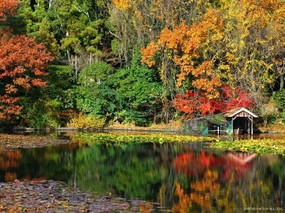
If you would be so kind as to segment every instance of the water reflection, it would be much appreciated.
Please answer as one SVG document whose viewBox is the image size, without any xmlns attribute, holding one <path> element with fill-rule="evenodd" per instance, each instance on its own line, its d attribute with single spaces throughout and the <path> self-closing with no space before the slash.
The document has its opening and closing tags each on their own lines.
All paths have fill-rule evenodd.
<svg viewBox="0 0 285 213">
<path fill-rule="evenodd" d="M 129 199 L 141 199 L 159 203 L 173 212 L 209 211 L 214 212 L 240 212 L 249 208 L 279 208 L 280 212 L 284 210 L 285 172 L 285 156 L 265 155 L 261 156 L 254 154 L 223 152 L 206 149 L 200 144 L 151 144 L 87 145 L 81 145 L 74 143 L 68 145 L 35 149 L 21 149 L 5 151 L 0 151 L 0 182 L 8 182 L 16 179 L 25 180 L 32 180 L 49 179 L 65 181 L 70 185 L 100 195 L 104 194 L 123 197 Z"/>
<path fill-rule="evenodd" d="M 182 173 L 188 176 L 197 176 L 203 175 L 206 171 L 211 170 L 219 170 L 220 175 L 222 180 L 225 181 L 232 179 L 236 180 L 246 175 L 247 172 L 252 168 L 253 164 L 253 159 L 257 156 L 256 154 L 240 153 L 233 153 L 229 152 L 221 155 L 215 155 L 212 153 L 201 151 L 200 153 L 194 152 L 189 152 L 178 155 L 174 161 L 174 167 L 177 173 Z"/>
</svg>

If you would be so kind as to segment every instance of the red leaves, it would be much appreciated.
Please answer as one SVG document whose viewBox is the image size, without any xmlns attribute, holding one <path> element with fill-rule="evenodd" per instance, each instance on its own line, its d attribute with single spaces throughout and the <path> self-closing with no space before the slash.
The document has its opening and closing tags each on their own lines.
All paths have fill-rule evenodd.
<svg viewBox="0 0 285 213">
<path fill-rule="evenodd" d="M 36 44 L 33 39 L 25 36 L 15 36 L 9 35 L 13 37 L 8 38 L 3 36 L 0 39 L 0 49 L 1 47 L 0 56 L 0 69 L 9 69 L 9 75 L 13 75 L 20 72 L 20 73 L 24 71 L 24 69 L 28 69 L 35 74 L 40 73 L 40 75 L 44 75 L 40 71 L 46 68 L 47 63 L 53 59 L 42 44 Z"/>
<path fill-rule="evenodd" d="M 19 0 L 1 0 L 0 3 L 0 20 L 6 20 L 7 16 L 7 14 L 13 14 L 15 9 L 19 2 L 17 1 Z"/>
<path fill-rule="evenodd" d="M 41 78 L 48 74 L 44 71 L 47 66 L 48 62 L 52 61 L 53 59 L 49 52 L 47 52 L 45 46 L 41 44 L 37 44 L 32 38 L 22 35 L 12 35 L 12 29 L 7 27 L 0 30 L 0 79 L 1 83 L 0 88 L 0 119 L 10 120 L 15 115 L 19 115 L 22 109 L 22 107 L 18 105 L 20 98 L 18 92 L 31 89 L 33 87 L 42 87 L 46 85 L 45 81 Z M 5 21 L 8 15 L 13 15 L 14 12 L 18 4 L 18 0 L 0 0 L 0 21 Z"/>
<path fill-rule="evenodd" d="M 195 107 L 198 105 L 199 101 L 198 92 L 194 92 L 194 91 L 187 90 L 185 94 L 178 94 L 176 95 L 176 99 L 174 100 L 174 104 L 176 108 L 180 111 L 188 114 L 192 114 L 196 112 L 197 108 Z"/>
<path fill-rule="evenodd" d="M 175 99 L 174 102 L 175 107 L 180 111 L 186 113 L 187 117 L 196 116 L 219 113 L 225 112 L 238 107 L 249 107 L 254 104 L 254 100 L 250 97 L 249 93 L 241 89 L 228 86 L 229 85 L 223 85 L 221 89 L 221 97 L 217 98 L 210 99 L 206 94 L 202 92 L 192 91 L 188 90 L 185 94 L 178 94 Z"/>
<path fill-rule="evenodd" d="M 0 78 L 1 82 L 5 84 L 5 88 L 3 88 L 4 93 L 0 94 L 0 115 L 1 119 L 10 119 L 14 115 L 19 115 L 22 107 L 17 105 L 17 102 L 21 99 L 18 97 L 16 97 L 19 90 L 28 90 L 34 87 L 42 87 L 46 86 L 46 82 L 41 78 L 48 74 L 44 71 L 48 63 L 53 59 L 42 44 L 36 44 L 33 39 L 25 36 L 14 36 L 12 35 L 8 36 L 7 34 L 0 37 Z"/>
<path fill-rule="evenodd" d="M 46 82 L 43 80 L 39 78 L 35 78 L 37 79 L 34 79 L 31 81 L 33 86 L 40 87 L 45 87 L 46 86 Z"/>
</svg>

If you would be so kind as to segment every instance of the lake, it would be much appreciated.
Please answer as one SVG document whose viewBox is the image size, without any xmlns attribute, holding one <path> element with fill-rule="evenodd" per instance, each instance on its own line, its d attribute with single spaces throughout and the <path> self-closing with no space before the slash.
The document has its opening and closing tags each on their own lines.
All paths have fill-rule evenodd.
<svg viewBox="0 0 285 213">
<path fill-rule="evenodd" d="M 36 148 L 0 150 L 0 182 L 12 182 L 16 179 L 21 180 L 50 180 L 63 181 L 72 187 L 77 187 L 82 190 L 100 196 L 120 197 L 129 200 L 137 199 L 149 201 L 158 212 L 163 211 L 210 212 L 274 211 L 281 212 L 285 211 L 285 156 L 273 155 L 262 155 L 234 152 L 227 152 L 208 148 L 202 143 L 170 143 L 156 144 L 152 143 L 140 144 L 129 144 L 125 143 L 115 144 L 99 144 L 71 142 L 69 144 Z"/>
</svg>

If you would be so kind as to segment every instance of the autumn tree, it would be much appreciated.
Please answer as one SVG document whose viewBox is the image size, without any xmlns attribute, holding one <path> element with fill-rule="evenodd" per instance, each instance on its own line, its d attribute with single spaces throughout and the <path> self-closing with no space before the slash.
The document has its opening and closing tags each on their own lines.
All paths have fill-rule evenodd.
<svg viewBox="0 0 285 213">
<path fill-rule="evenodd" d="M 45 49 L 44 45 L 35 43 L 35 42 L 32 38 L 21 35 L 12 35 L 12 29 L 5 29 L 1 30 L 0 39 L 0 77 L 1 81 L 0 86 L 0 120 L 8 120 L 12 118 L 16 115 L 19 115 L 23 107 L 19 105 L 20 98 L 29 90 L 34 87 L 42 87 L 46 86 L 46 81 L 42 78 L 48 74 L 44 71 L 48 64 L 52 59 L 51 55 Z M 3 16 L 2 20 L 6 19 L 5 15 L 7 10 L 5 8 L 9 8 L 9 11 L 13 11 L 17 5 L 14 1 L 4 1 L 1 7 Z"/>
<path fill-rule="evenodd" d="M 177 85 L 185 85 L 186 82 L 189 88 L 197 95 L 212 100 L 219 99 L 222 94 L 222 85 L 226 84 L 245 91 L 249 91 L 249 96 L 253 97 L 255 102 L 259 108 L 266 101 L 266 97 L 265 93 L 273 89 L 274 81 L 279 80 L 280 84 L 280 88 L 284 88 L 284 30 L 282 31 L 284 27 L 284 2 L 279 0 L 269 1 L 246 0 L 240 1 L 234 1 L 223 0 L 217 1 L 206 10 L 201 7 L 200 12 L 204 14 L 203 18 L 199 18 L 194 19 L 190 22 L 183 21 L 179 24 L 162 30 L 157 40 L 151 41 L 146 47 L 142 49 L 143 56 L 142 61 L 153 68 L 163 57 L 161 53 L 167 53 L 169 58 L 179 67 L 180 72 L 177 76 Z"/>
<path fill-rule="evenodd" d="M 284 10 L 285 6 L 284 1 L 276 0 L 271 1 L 265 0 L 253 0 L 231 1 L 223 0 L 220 8 L 225 23 L 223 44 L 220 48 L 224 50 L 223 56 L 219 60 L 225 64 L 225 68 L 230 74 L 232 84 L 247 90 L 251 93 L 259 107 L 266 101 L 265 97 L 267 92 L 272 91 L 275 80 L 279 80 L 281 89 L 283 87 L 284 73 Z"/>
<path fill-rule="evenodd" d="M 232 87 L 228 85 L 222 85 L 219 91 L 220 95 L 216 98 L 209 98 L 205 93 L 197 91 L 188 90 L 183 94 L 177 94 L 177 95 L 173 102 L 176 108 L 181 112 L 185 113 L 185 118 L 189 118 L 193 117 L 204 116 L 219 113 L 223 113 L 233 109 L 239 107 L 251 108 L 255 106 L 255 102 L 254 100 L 247 91 L 241 89 L 236 87 Z"/>
<path fill-rule="evenodd" d="M 213 50 L 209 49 L 211 44 L 218 42 L 224 37 L 220 30 L 223 24 L 220 15 L 217 11 L 212 10 L 205 14 L 204 19 L 196 24 L 190 26 L 183 22 L 177 26 L 172 30 L 166 28 L 162 30 L 157 43 L 150 43 L 147 47 L 142 49 L 143 56 L 142 61 L 151 67 L 155 63 L 154 58 L 156 53 L 161 50 L 169 52 L 169 54 L 176 65 L 180 67 L 180 72 L 177 76 L 177 84 L 181 85 L 186 78 L 190 76 L 192 77 L 192 86 L 205 92 L 208 97 L 213 98 L 218 97 L 219 93 L 217 89 L 221 86 L 221 76 L 217 69 L 216 70 L 214 65 L 215 61 L 214 57 L 215 57 Z"/>
<path fill-rule="evenodd" d="M 15 9 L 18 4 L 18 0 L 2 0 L 0 3 L 0 19 L 1 21 L 5 21 L 7 19 L 7 15 L 12 15 L 15 11 Z"/>
<path fill-rule="evenodd" d="M 110 15 L 109 22 L 112 26 L 111 31 L 114 36 L 112 43 L 112 49 L 119 59 L 120 63 L 124 64 L 129 62 L 133 56 L 133 52 L 131 51 L 147 43 L 156 40 L 163 28 L 171 28 L 174 26 L 179 25 L 182 20 L 192 23 L 193 19 L 197 19 L 201 14 L 200 10 L 203 10 L 208 7 L 208 3 L 197 1 L 171 0 L 162 0 L 142 1 L 138 0 L 132 1 L 114 1 L 110 8 Z M 160 75 L 162 86 L 162 108 L 163 120 L 166 122 L 173 118 L 175 109 L 174 111 L 171 101 L 175 96 L 179 89 L 176 85 L 177 66 L 170 58 L 167 52 L 163 51 L 160 51 L 159 61 L 153 69 Z"/>
<path fill-rule="evenodd" d="M 147 1 L 135 0 L 131 1 L 125 0 L 112 0 L 112 4 L 110 4 L 109 9 L 110 18 L 109 19 L 109 24 L 111 24 L 110 30 L 114 37 L 114 46 L 118 51 L 119 56 L 122 60 L 129 61 L 131 56 L 129 49 L 134 49 L 137 47 L 156 39 L 163 28 L 171 28 L 181 23 L 181 20 L 191 23 L 195 18 L 200 17 L 201 11 L 207 10 L 205 9 L 209 7 L 209 2 L 194 1 L 174 0 L 155 0 Z"/>
<path fill-rule="evenodd" d="M 184 22 L 174 27 L 172 30 L 167 28 L 162 30 L 157 42 L 150 42 L 148 46 L 142 49 L 143 56 L 142 61 L 151 67 L 155 65 L 157 56 L 161 52 L 167 52 L 168 57 L 170 57 L 176 66 L 180 68 L 180 73 L 177 74 L 177 85 L 181 86 L 186 80 L 190 78 L 192 87 L 199 91 L 196 95 L 202 95 L 209 100 L 217 98 L 220 96 L 220 89 L 222 85 L 222 78 L 226 77 L 217 67 L 215 58 L 218 54 L 212 48 L 223 39 L 223 33 L 220 29 L 223 27 L 223 23 L 219 13 L 214 10 L 209 10 L 201 20 L 189 25 Z M 178 104 L 179 97 L 176 101 Z"/>
</svg>

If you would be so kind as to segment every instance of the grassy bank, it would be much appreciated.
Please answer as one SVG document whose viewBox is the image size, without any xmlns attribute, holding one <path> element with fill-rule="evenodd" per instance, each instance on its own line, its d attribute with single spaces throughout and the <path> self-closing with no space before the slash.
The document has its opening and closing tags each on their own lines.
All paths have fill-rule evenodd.
<svg viewBox="0 0 285 213">
<path fill-rule="evenodd" d="M 280 154 L 285 155 L 285 139 L 249 139 L 245 140 L 227 141 L 217 141 L 213 143 L 210 144 L 210 147 L 215 148 L 232 151 L 238 151 L 252 153 L 264 154 L 267 153 L 276 154 Z"/>
<path fill-rule="evenodd" d="M 171 134 L 161 133 L 155 133 L 135 132 L 113 132 L 109 133 L 85 133 L 71 134 L 70 136 L 72 141 L 82 143 L 92 144 L 95 143 L 113 143 L 117 144 L 122 143 L 160 143 L 158 144 L 167 143 L 176 143 L 199 142 L 213 142 L 217 140 L 216 138 L 210 137 L 197 136 L 189 135 Z"/>
</svg>

